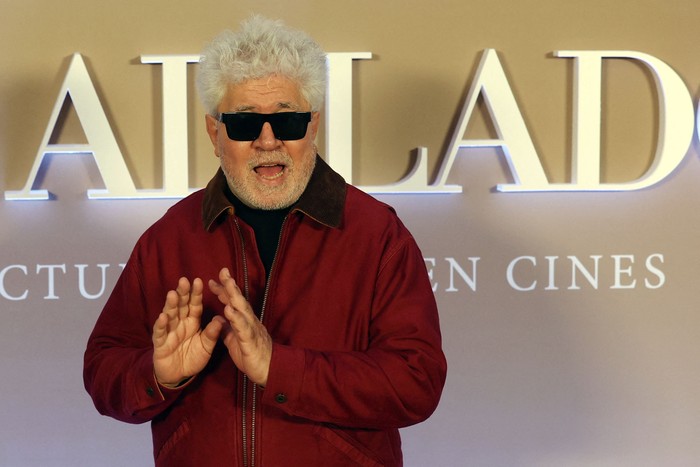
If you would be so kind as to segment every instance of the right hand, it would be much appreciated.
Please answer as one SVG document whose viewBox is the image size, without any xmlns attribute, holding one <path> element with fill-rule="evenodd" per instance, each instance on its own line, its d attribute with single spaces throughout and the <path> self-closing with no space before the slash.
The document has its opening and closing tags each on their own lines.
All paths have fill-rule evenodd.
<svg viewBox="0 0 700 467">
<path fill-rule="evenodd" d="M 177 289 L 168 292 L 163 310 L 154 324 L 152 338 L 154 349 L 153 359 L 155 376 L 159 384 L 168 387 L 174 387 L 186 379 L 199 373 L 208 363 L 225 321 L 224 317 L 216 316 L 204 329 L 200 329 L 203 307 L 202 303 L 203 285 L 201 279 L 195 278 L 191 286 L 188 278 L 182 277 L 178 283 Z"/>
</svg>

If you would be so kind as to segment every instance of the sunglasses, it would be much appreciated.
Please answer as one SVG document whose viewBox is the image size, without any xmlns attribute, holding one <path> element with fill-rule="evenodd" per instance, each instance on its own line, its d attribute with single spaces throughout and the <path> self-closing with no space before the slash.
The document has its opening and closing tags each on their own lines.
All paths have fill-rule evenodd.
<svg viewBox="0 0 700 467">
<path fill-rule="evenodd" d="M 222 113 L 218 119 L 226 126 L 227 135 L 229 139 L 237 141 L 255 141 L 259 136 L 265 122 L 270 123 L 273 132 L 276 138 L 283 141 L 292 140 L 298 140 L 305 137 L 307 130 L 307 125 L 311 120 L 311 112 L 284 112 L 268 114 L 264 114 L 248 112 L 234 112 L 232 113 Z"/>
</svg>

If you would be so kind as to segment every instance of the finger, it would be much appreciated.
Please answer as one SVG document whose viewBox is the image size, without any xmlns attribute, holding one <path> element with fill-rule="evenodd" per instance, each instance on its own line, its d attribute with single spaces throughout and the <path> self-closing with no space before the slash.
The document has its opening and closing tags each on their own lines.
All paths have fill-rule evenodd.
<svg viewBox="0 0 700 467">
<path fill-rule="evenodd" d="M 232 329 L 229 322 L 223 317 L 217 315 L 213 318 L 219 320 L 222 324 L 222 329 L 220 335 L 220 337 L 225 343 L 228 338 L 229 340 L 232 333 Z"/>
<path fill-rule="evenodd" d="M 224 315 L 228 320 L 233 334 L 235 334 L 235 338 L 241 343 L 251 342 L 254 338 L 255 334 L 255 327 L 260 324 L 256 317 L 252 313 L 240 309 L 236 309 L 231 306 L 227 306 L 224 310 Z"/>
<path fill-rule="evenodd" d="M 219 316 L 219 319 L 223 320 L 222 328 L 220 338 L 228 350 L 230 355 L 232 356 L 239 353 L 238 347 L 239 343 L 234 330 L 231 325 L 231 323 L 224 318 Z M 234 357 L 234 363 L 236 363 L 236 357 Z"/>
<path fill-rule="evenodd" d="M 227 268 L 223 268 L 220 273 L 220 279 L 229 297 L 229 304 L 233 307 L 237 309 L 243 310 L 249 307 L 247 300 L 233 278 L 231 276 Z"/>
<path fill-rule="evenodd" d="M 178 316 L 179 306 L 179 302 L 180 298 L 177 291 L 171 290 L 166 294 L 166 298 L 162 312 L 167 315 L 170 320 Z"/>
<path fill-rule="evenodd" d="M 229 305 L 224 308 L 224 315 L 231 325 L 236 331 L 240 331 L 242 327 L 247 325 L 243 314 L 238 310 Z"/>
<path fill-rule="evenodd" d="M 178 310 L 180 319 L 185 319 L 189 312 L 189 306 L 191 286 L 189 281 L 186 277 L 181 277 L 178 282 L 178 286 L 176 290 L 179 298 L 178 305 Z"/>
<path fill-rule="evenodd" d="M 229 304 L 230 299 L 224 287 L 219 283 L 213 280 L 209 280 L 208 285 L 211 292 L 215 294 L 221 303 L 225 305 Z"/>
<path fill-rule="evenodd" d="M 179 317 L 178 310 L 179 298 L 178 294 L 175 290 L 171 290 L 166 294 L 166 298 L 162 312 L 158 317 L 154 323 L 153 328 L 152 340 L 155 347 L 158 347 L 166 343 L 169 328 L 175 327 Z"/>
<path fill-rule="evenodd" d="M 167 314 L 164 312 L 158 316 L 153 326 L 152 341 L 155 348 L 159 347 L 164 344 L 167 338 L 167 326 L 169 319 Z"/>
<path fill-rule="evenodd" d="M 238 354 L 239 352 L 238 348 L 239 344 L 238 339 L 236 336 L 236 333 L 229 322 L 227 321 L 222 330 L 221 335 L 221 339 L 229 351 L 230 355 Z M 238 364 L 234 356 L 234 363 Z"/>
<path fill-rule="evenodd" d="M 203 281 L 199 278 L 195 278 L 193 282 L 192 287 L 191 293 L 189 299 L 189 316 L 196 318 L 200 318 L 203 311 Z"/>
</svg>

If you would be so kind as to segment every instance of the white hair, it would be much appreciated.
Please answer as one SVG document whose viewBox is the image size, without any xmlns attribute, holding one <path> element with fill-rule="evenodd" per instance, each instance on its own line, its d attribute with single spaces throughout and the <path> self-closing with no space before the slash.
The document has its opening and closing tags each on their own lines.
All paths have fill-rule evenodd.
<svg viewBox="0 0 700 467">
<path fill-rule="evenodd" d="M 251 79 L 258 79 L 273 75 L 278 75 L 288 78 L 298 84 L 301 94 L 315 112 L 321 109 L 325 97 L 327 73 L 326 55 L 319 45 L 304 32 L 287 27 L 282 21 L 269 19 L 256 15 L 241 23 L 240 31 L 234 32 L 226 30 L 213 39 L 202 51 L 197 76 L 197 87 L 200 98 L 207 112 L 217 115 L 217 108 L 231 84 L 238 84 Z"/>
</svg>

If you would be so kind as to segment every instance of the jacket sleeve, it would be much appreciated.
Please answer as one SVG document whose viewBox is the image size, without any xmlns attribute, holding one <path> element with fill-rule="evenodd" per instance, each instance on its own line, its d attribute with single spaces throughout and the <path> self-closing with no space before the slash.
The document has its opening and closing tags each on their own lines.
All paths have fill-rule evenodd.
<svg viewBox="0 0 700 467">
<path fill-rule="evenodd" d="M 120 277 L 98 320 L 88 341 L 84 357 L 83 377 L 85 386 L 99 413 L 130 423 L 140 423 L 148 421 L 167 408 L 180 395 L 180 389 L 172 390 L 159 386 L 155 379 L 153 367 L 153 351 L 151 332 L 153 322 L 162 309 L 150 310 L 155 304 L 149 304 L 143 291 L 139 274 L 137 249 L 135 250 Z"/>
<path fill-rule="evenodd" d="M 274 405 L 290 415 L 340 426 L 375 429 L 398 428 L 421 422 L 431 415 L 438 403 L 445 381 L 447 364 L 442 350 L 437 308 L 421 252 L 410 235 L 389 253 L 378 276 L 370 326 L 370 344 L 367 350 L 324 352 L 275 344 L 273 348 L 270 375 L 264 392 L 263 403 Z"/>
</svg>

